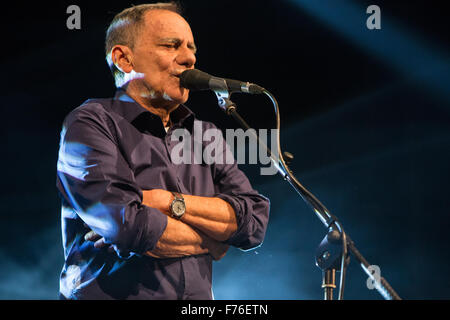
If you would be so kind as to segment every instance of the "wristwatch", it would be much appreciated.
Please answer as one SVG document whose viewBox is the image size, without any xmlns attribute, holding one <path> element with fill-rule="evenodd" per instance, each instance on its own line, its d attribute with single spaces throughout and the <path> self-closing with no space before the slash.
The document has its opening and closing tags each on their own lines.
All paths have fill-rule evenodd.
<svg viewBox="0 0 450 320">
<path fill-rule="evenodd" d="M 184 199 L 181 194 L 174 192 L 171 193 L 175 196 L 173 197 L 175 197 L 170 206 L 170 210 L 172 215 L 172 217 L 179 219 L 183 216 L 186 210 L 186 207 Z"/>
</svg>

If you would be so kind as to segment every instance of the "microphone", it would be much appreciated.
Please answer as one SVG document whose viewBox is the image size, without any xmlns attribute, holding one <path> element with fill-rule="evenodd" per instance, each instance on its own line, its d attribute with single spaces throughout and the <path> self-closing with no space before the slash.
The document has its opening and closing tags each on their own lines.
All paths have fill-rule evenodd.
<svg viewBox="0 0 450 320">
<path fill-rule="evenodd" d="M 236 80 L 215 77 L 197 69 L 190 69 L 184 71 L 180 76 L 180 85 L 183 87 L 193 91 L 202 90 L 222 90 L 226 89 L 232 92 L 240 92 L 254 94 L 262 94 L 265 89 L 255 84 L 247 82 L 243 82 Z"/>
</svg>

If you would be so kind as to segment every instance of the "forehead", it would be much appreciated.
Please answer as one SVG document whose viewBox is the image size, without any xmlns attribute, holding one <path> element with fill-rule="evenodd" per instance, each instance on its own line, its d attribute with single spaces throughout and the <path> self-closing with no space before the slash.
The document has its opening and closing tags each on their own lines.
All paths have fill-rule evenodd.
<svg viewBox="0 0 450 320">
<path fill-rule="evenodd" d="M 173 37 L 185 39 L 189 41 L 193 41 L 193 37 L 191 29 L 189 25 L 185 19 L 178 14 L 172 11 L 155 9 L 156 10 L 150 10 L 145 13 L 144 20 L 144 25 L 141 31 L 145 38 L 162 38 Z"/>
</svg>

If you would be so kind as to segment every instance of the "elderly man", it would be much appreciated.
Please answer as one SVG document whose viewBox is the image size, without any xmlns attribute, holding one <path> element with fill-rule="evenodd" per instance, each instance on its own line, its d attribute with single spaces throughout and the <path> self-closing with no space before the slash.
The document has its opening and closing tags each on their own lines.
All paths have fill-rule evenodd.
<svg viewBox="0 0 450 320">
<path fill-rule="evenodd" d="M 215 128 L 213 124 L 197 120 L 193 112 L 183 105 L 188 99 L 188 90 L 180 86 L 179 76 L 184 70 L 194 68 L 196 48 L 190 26 L 180 14 L 175 3 L 137 5 L 116 15 L 108 29 L 106 37 L 106 55 L 118 89 L 114 98 L 88 100 L 69 114 L 63 124 L 57 168 L 57 187 L 62 199 L 62 226 L 65 261 L 60 280 L 60 298 L 65 299 L 212 299 L 212 261 L 222 258 L 230 245 L 247 250 L 262 244 L 268 223 L 269 200 L 254 191 L 245 175 L 234 164 L 175 164 L 170 155 L 174 145 L 171 136 L 175 129 L 193 130 L 196 126 L 205 130 Z M 222 149 L 228 153 L 227 145 L 222 139 Z"/>
</svg>

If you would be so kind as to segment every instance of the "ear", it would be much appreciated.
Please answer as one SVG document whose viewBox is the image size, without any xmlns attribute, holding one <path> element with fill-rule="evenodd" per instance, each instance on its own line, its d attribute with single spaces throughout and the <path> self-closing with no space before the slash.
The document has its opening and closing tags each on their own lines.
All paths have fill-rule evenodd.
<svg viewBox="0 0 450 320">
<path fill-rule="evenodd" d="M 111 53 L 111 59 L 113 64 L 124 73 L 130 73 L 133 69 L 133 56 L 132 52 L 129 47 L 122 45 L 116 45 L 112 48 Z"/>
</svg>

